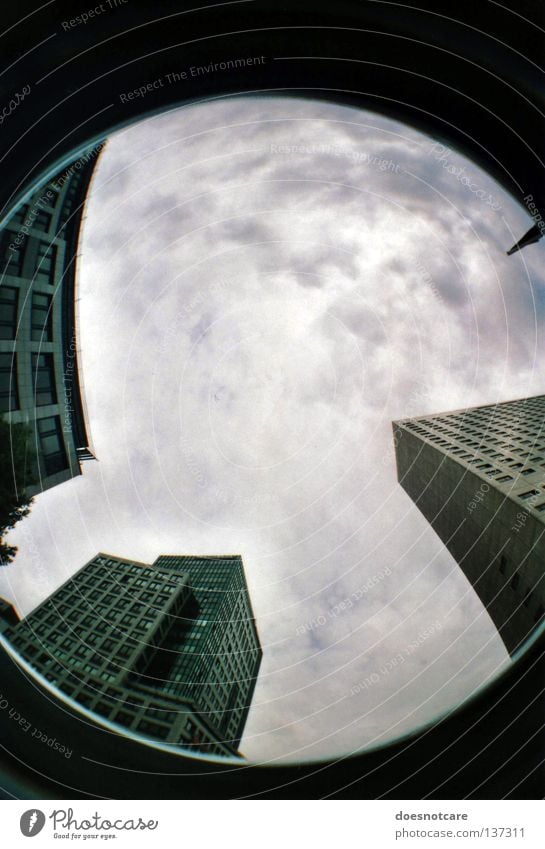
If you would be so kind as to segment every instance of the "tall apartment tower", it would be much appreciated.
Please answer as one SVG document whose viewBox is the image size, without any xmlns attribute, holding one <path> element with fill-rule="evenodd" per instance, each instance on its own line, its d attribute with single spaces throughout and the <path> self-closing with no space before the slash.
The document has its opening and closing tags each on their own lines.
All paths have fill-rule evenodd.
<svg viewBox="0 0 545 849">
<path fill-rule="evenodd" d="M 15 626 L 0 608 L 4 634 L 18 653 L 53 684 L 83 706 L 130 730 L 173 745 L 224 755 L 237 755 L 256 683 L 262 653 L 240 556 L 161 556 L 151 565 L 100 553 Z"/>
<path fill-rule="evenodd" d="M 77 251 L 84 206 L 94 168 L 102 146 L 98 145 L 89 149 L 37 191 L 13 213 L 0 230 L 0 413 L 10 422 L 28 424 L 31 430 L 36 466 L 29 477 L 37 482 L 25 486 L 27 493 L 33 495 L 81 474 L 81 461 L 94 458 L 86 427 L 84 402 L 78 367 L 78 349 L 76 333 L 76 313 Z"/>
<path fill-rule="evenodd" d="M 494 622 L 509 652 L 513 655 L 545 616 L 545 395 L 521 400 L 393 422 L 398 481 L 434 529 L 470 581 Z"/>
</svg>

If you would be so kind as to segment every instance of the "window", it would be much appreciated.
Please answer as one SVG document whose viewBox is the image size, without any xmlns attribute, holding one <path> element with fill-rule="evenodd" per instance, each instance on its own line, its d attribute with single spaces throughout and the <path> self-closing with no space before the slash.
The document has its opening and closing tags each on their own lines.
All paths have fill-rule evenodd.
<svg viewBox="0 0 545 849">
<path fill-rule="evenodd" d="M 40 240 L 38 247 L 38 253 L 35 276 L 35 280 L 53 284 L 54 282 L 55 263 L 57 255 L 57 246 Z"/>
<path fill-rule="evenodd" d="M 33 228 L 41 231 L 46 232 L 50 229 L 51 223 L 52 218 L 50 214 L 42 210 L 37 210 L 35 213 L 35 217 L 33 222 L 30 224 Z"/>
<path fill-rule="evenodd" d="M 37 292 L 33 292 L 32 297 L 31 336 L 32 341 L 51 341 L 52 337 L 52 299 L 50 295 Z"/>
<path fill-rule="evenodd" d="M 54 183 L 50 183 L 47 188 L 49 204 L 50 207 L 55 208 L 60 196 L 60 191 L 56 187 Z"/>
<path fill-rule="evenodd" d="M 37 420 L 37 428 L 39 436 L 40 446 L 47 475 L 51 475 L 68 467 L 65 448 L 62 438 L 60 420 L 58 416 L 50 416 Z"/>
<path fill-rule="evenodd" d="M 28 204 L 25 204 L 19 208 L 12 218 L 13 221 L 20 225 L 24 224 L 28 227 L 44 232 L 48 231 L 51 225 L 52 218 L 50 214 L 34 206 L 31 212 Z"/>
<path fill-rule="evenodd" d="M 127 727 L 131 726 L 132 723 L 135 717 L 129 713 L 124 711 L 118 711 L 114 719 L 114 721 L 123 726 Z"/>
<path fill-rule="evenodd" d="M 497 482 L 505 482 L 512 481 L 513 479 L 513 477 L 509 475 L 504 475 L 501 477 L 497 478 Z"/>
<path fill-rule="evenodd" d="M 2 284 L 0 287 L 0 340 L 11 340 L 15 338 L 17 319 L 17 309 L 18 291 L 16 288 L 7 286 Z"/>
<path fill-rule="evenodd" d="M 526 500 L 534 496 L 536 496 L 540 494 L 538 490 L 533 489 L 521 494 L 520 493 L 518 497 L 522 500 Z"/>
<path fill-rule="evenodd" d="M 32 370 L 33 386 L 36 406 L 41 406 L 55 404 L 57 400 L 54 375 L 54 366 L 52 354 L 38 354 L 34 353 L 32 356 Z"/>
<path fill-rule="evenodd" d="M 74 185 L 69 187 L 64 197 L 60 214 L 59 219 L 64 225 L 72 215 L 75 205 L 75 198 L 76 186 Z"/>
<path fill-rule="evenodd" d="M 141 720 L 137 726 L 137 730 L 146 734 L 163 739 L 167 737 L 169 729 L 158 724 L 150 722 L 145 720 Z"/>
<path fill-rule="evenodd" d="M 117 648 L 117 657 L 119 661 L 125 661 L 129 658 L 132 653 L 132 649 L 129 645 L 125 645 Z"/>
<path fill-rule="evenodd" d="M 0 412 L 7 412 L 18 409 L 17 379 L 16 375 L 15 354 L 9 352 L 0 354 Z"/>
<path fill-rule="evenodd" d="M 1 268 L 1 274 L 10 275 L 18 277 L 22 275 L 23 255 L 24 255 L 22 246 L 15 246 L 12 240 L 15 238 L 16 234 L 9 231 L 4 231 L 1 238 L 1 255 L 2 259 Z"/>
<path fill-rule="evenodd" d="M 116 677 L 116 676 L 110 673 L 106 672 L 102 672 L 98 674 L 100 678 L 105 681 L 114 681 Z"/>
<path fill-rule="evenodd" d="M 525 468 L 521 473 L 521 474 L 526 476 L 531 474 L 535 473 L 535 469 L 531 468 Z"/>
</svg>

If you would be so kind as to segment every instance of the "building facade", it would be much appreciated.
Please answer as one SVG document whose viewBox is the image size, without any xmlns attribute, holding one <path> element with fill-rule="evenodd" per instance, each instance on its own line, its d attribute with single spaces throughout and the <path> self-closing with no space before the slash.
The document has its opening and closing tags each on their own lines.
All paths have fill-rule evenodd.
<svg viewBox="0 0 545 849">
<path fill-rule="evenodd" d="M 0 607 L 4 634 L 16 650 L 50 682 L 83 706 L 130 730 L 173 745 L 224 755 L 237 754 L 256 683 L 262 654 L 240 556 L 161 556 L 151 565 L 100 553 L 14 627 Z"/>
<path fill-rule="evenodd" d="M 498 629 L 508 651 L 513 655 L 545 617 L 545 395 L 510 402 L 393 422 L 398 481 L 437 533 L 476 591 Z"/>
<path fill-rule="evenodd" d="M 29 200 L 14 212 L 0 231 L 0 412 L 9 422 L 29 424 L 32 434 L 33 460 L 28 479 L 34 482 L 24 488 L 31 495 L 56 485 L 81 473 L 81 462 L 93 457 L 85 420 L 84 401 L 80 382 L 76 333 L 76 294 L 78 242 L 85 200 L 102 145 L 90 149 L 36 192 Z"/>
</svg>

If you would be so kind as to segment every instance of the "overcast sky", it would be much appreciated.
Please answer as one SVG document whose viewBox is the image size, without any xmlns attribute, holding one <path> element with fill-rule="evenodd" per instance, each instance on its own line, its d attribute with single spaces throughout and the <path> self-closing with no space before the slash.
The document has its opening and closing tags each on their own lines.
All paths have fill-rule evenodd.
<svg viewBox="0 0 545 849">
<path fill-rule="evenodd" d="M 81 244 L 79 299 L 81 361 L 91 436 L 99 463 L 85 463 L 83 476 L 36 497 L 31 516 L 9 538 L 21 548 L 15 563 L 1 571 L 0 592 L 28 611 L 99 550 L 150 562 L 161 553 L 242 553 L 264 653 L 263 663 L 241 749 L 249 758 L 295 759 L 345 753 L 389 739 L 455 705 L 509 663 L 503 645 L 471 586 L 396 480 L 391 420 L 542 393 L 544 280 L 538 269 L 541 245 L 509 258 L 504 251 L 530 227 L 529 218 L 487 175 L 452 151 L 442 159 L 432 140 L 403 125 L 366 112 L 319 102 L 269 98 L 231 99 L 177 110 L 126 129 L 110 138 L 95 175 Z"/>
</svg>

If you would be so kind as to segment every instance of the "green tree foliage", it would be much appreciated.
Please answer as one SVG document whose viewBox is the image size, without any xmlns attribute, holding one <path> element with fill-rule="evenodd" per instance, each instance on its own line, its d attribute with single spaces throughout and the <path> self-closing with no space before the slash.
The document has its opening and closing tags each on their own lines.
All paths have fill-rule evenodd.
<svg viewBox="0 0 545 849">
<path fill-rule="evenodd" d="M 0 565 L 4 566 L 13 560 L 17 550 L 16 546 L 8 545 L 4 540 L 5 535 L 23 518 L 29 514 L 33 498 L 27 495 L 26 488 L 36 482 L 35 473 L 35 455 L 31 447 L 31 430 L 27 425 L 7 422 L 0 415 Z"/>
</svg>

